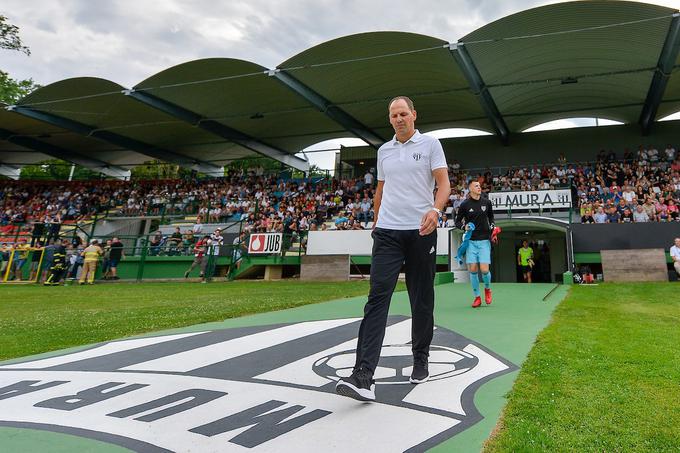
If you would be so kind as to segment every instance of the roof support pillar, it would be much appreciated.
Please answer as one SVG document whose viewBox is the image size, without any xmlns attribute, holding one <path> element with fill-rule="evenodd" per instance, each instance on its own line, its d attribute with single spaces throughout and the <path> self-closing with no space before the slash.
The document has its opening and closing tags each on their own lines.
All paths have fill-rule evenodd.
<svg viewBox="0 0 680 453">
<path fill-rule="evenodd" d="M 309 162 L 296 156 L 257 140 L 250 136 L 216 121 L 206 119 L 199 114 L 180 106 L 143 91 L 126 90 L 122 93 L 135 100 L 165 113 L 185 122 L 193 125 L 225 139 L 238 144 L 259 154 L 276 160 L 289 166 L 305 172 L 309 171 Z"/>
<path fill-rule="evenodd" d="M 459 66 L 471 87 L 473 92 L 480 102 L 481 106 L 492 125 L 496 134 L 504 145 L 509 145 L 509 130 L 488 89 L 477 68 L 467 50 L 462 42 L 448 44 L 449 50 Z"/>
<path fill-rule="evenodd" d="M 353 134 L 367 143 L 375 149 L 379 148 L 386 140 L 361 123 L 356 119 L 340 108 L 334 105 L 328 100 L 294 77 L 283 69 L 278 68 L 269 71 L 269 75 L 274 77 L 291 90 L 311 104 L 331 119 Z"/>
<path fill-rule="evenodd" d="M 673 16 L 666 37 L 647 95 L 640 117 L 639 122 L 643 136 L 649 135 L 669 79 L 680 50 L 680 13 L 676 12 Z"/>
</svg>

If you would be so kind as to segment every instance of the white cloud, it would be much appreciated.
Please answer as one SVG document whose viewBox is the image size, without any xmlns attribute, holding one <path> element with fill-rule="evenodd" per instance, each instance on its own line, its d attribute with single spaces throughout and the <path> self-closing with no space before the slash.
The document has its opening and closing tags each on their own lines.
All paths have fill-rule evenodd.
<svg viewBox="0 0 680 453">
<path fill-rule="evenodd" d="M 511 0 L 499 1 L 454 0 L 445 3 L 435 0 L 378 0 L 370 2 L 355 0 L 263 0 L 216 2 L 209 0 L 180 1 L 118 0 L 99 1 L 77 0 L 46 1 L 4 0 L 0 9 L 12 22 L 20 27 L 21 36 L 33 53 L 30 57 L 14 52 L 2 51 L 2 68 L 16 78 L 32 78 L 41 84 L 83 75 L 107 78 L 126 86 L 132 86 L 151 75 L 180 63 L 200 58 L 221 56 L 250 60 L 270 68 L 308 48 L 336 37 L 367 31 L 396 30 L 426 34 L 453 42 L 477 28 L 501 17 L 533 7 L 556 2 L 543 0 Z M 657 0 L 651 2 L 677 8 L 677 0 Z"/>
<path fill-rule="evenodd" d="M 107 78 L 126 86 L 132 86 L 151 75 L 176 64 L 200 58 L 220 56 L 244 59 L 272 67 L 310 47 L 328 40 L 353 33 L 381 30 L 399 30 L 426 34 L 454 41 L 478 27 L 505 15 L 547 2 L 538 0 L 479 2 L 472 0 L 456 0 L 444 3 L 433 0 L 380 0 L 369 2 L 354 0 L 283 0 L 275 2 L 264 0 L 217 2 L 206 0 L 180 1 L 109 0 L 105 1 L 72 0 L 48 1 L 3 0 L 0 12 L 8 16 L 11 22 L 19 26 L 23 40 L 33 53 L 30 57 L 14 52 L 2 51 L 2 68 L 16 78 L 32 78 L 42 85 L 66 78 L 84 75 Z"/>
</svg>

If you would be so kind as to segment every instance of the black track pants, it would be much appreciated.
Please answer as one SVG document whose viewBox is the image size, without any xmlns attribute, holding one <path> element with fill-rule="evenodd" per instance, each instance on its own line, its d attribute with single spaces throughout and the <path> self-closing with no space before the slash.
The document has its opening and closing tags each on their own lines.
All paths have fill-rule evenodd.
<svg viewBox="0 0 680 453">
<path fill-rule="evenodd" d="M 384 337 L 390 301 L 402 266 L 405 265 L 406 283 L 410 301 L 412 316 L 412 349 L 415 361 L 426 360 L 429 355 L 429 348 L 432 340 L 434 321 L 434 281 L 436 262 L 436 248 L 437 234 L 436 230 L 427 236 L 420 236 L 418 230 L 392 230 L 377 228 L 372 232 L 373 242 L 370 291 L 359 333 L 355 368 L 365 369 L 373 373 L 377 366 Z"/>
</svg>

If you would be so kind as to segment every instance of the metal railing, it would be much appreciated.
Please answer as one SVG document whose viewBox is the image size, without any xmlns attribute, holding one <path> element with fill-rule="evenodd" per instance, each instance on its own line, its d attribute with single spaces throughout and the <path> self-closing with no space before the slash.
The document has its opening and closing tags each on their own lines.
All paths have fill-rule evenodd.
<svg viewBox="0 0 680 453">
<path fill-rule="evenodd" d="M 84 245 L 75 246 L 69 243 L 62 249 L 54 245 L 43 247 L 29 247 L 27 243 L 0 246 L 0 283 L 34 283 L 71 284 L 123 279 L 127 281 L 170 280 L 200 279 L 209 282 L 218 277 L 230 280 L 236 277 L 240 270 L 245 270 L 253 264 L 261 265 L 261 262 L 253 263 L 255 256 L 248 253 L 248 236 L 238 244 L 187 244 L 181 251 L 171 246 L 164 248 L 149 243 L 147 237 L 127 237 L 135 243 L 121 247 L 101 246 L 95 266 L 85 266 Z M 285 263 L 292 264 L 287 259 L 297 257 L 297 264 L 306 249 L 307 232 L 282 235 L 282 248 L 279 254 L 269 255 L 266 264 L 280 265 Z M 54 258 L 57 250 L 63 251 L 65 256 L 62 264 Z M 93 277 L 83 274 L 94 267 Z"/>
</svg>

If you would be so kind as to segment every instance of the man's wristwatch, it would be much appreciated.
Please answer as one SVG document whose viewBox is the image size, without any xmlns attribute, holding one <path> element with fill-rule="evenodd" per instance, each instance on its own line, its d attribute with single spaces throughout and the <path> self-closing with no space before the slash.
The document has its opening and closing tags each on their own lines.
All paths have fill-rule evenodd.
<svg viewBox="0 0 680 453">
<path fill-rule="evenodd" d="M 442 211 L 439 209 L 435 207 L 433 207 L 432 210 L 433 210 L 437 213 L 439 218 L 443 217 L 442 216 Z"/>
</svg>

